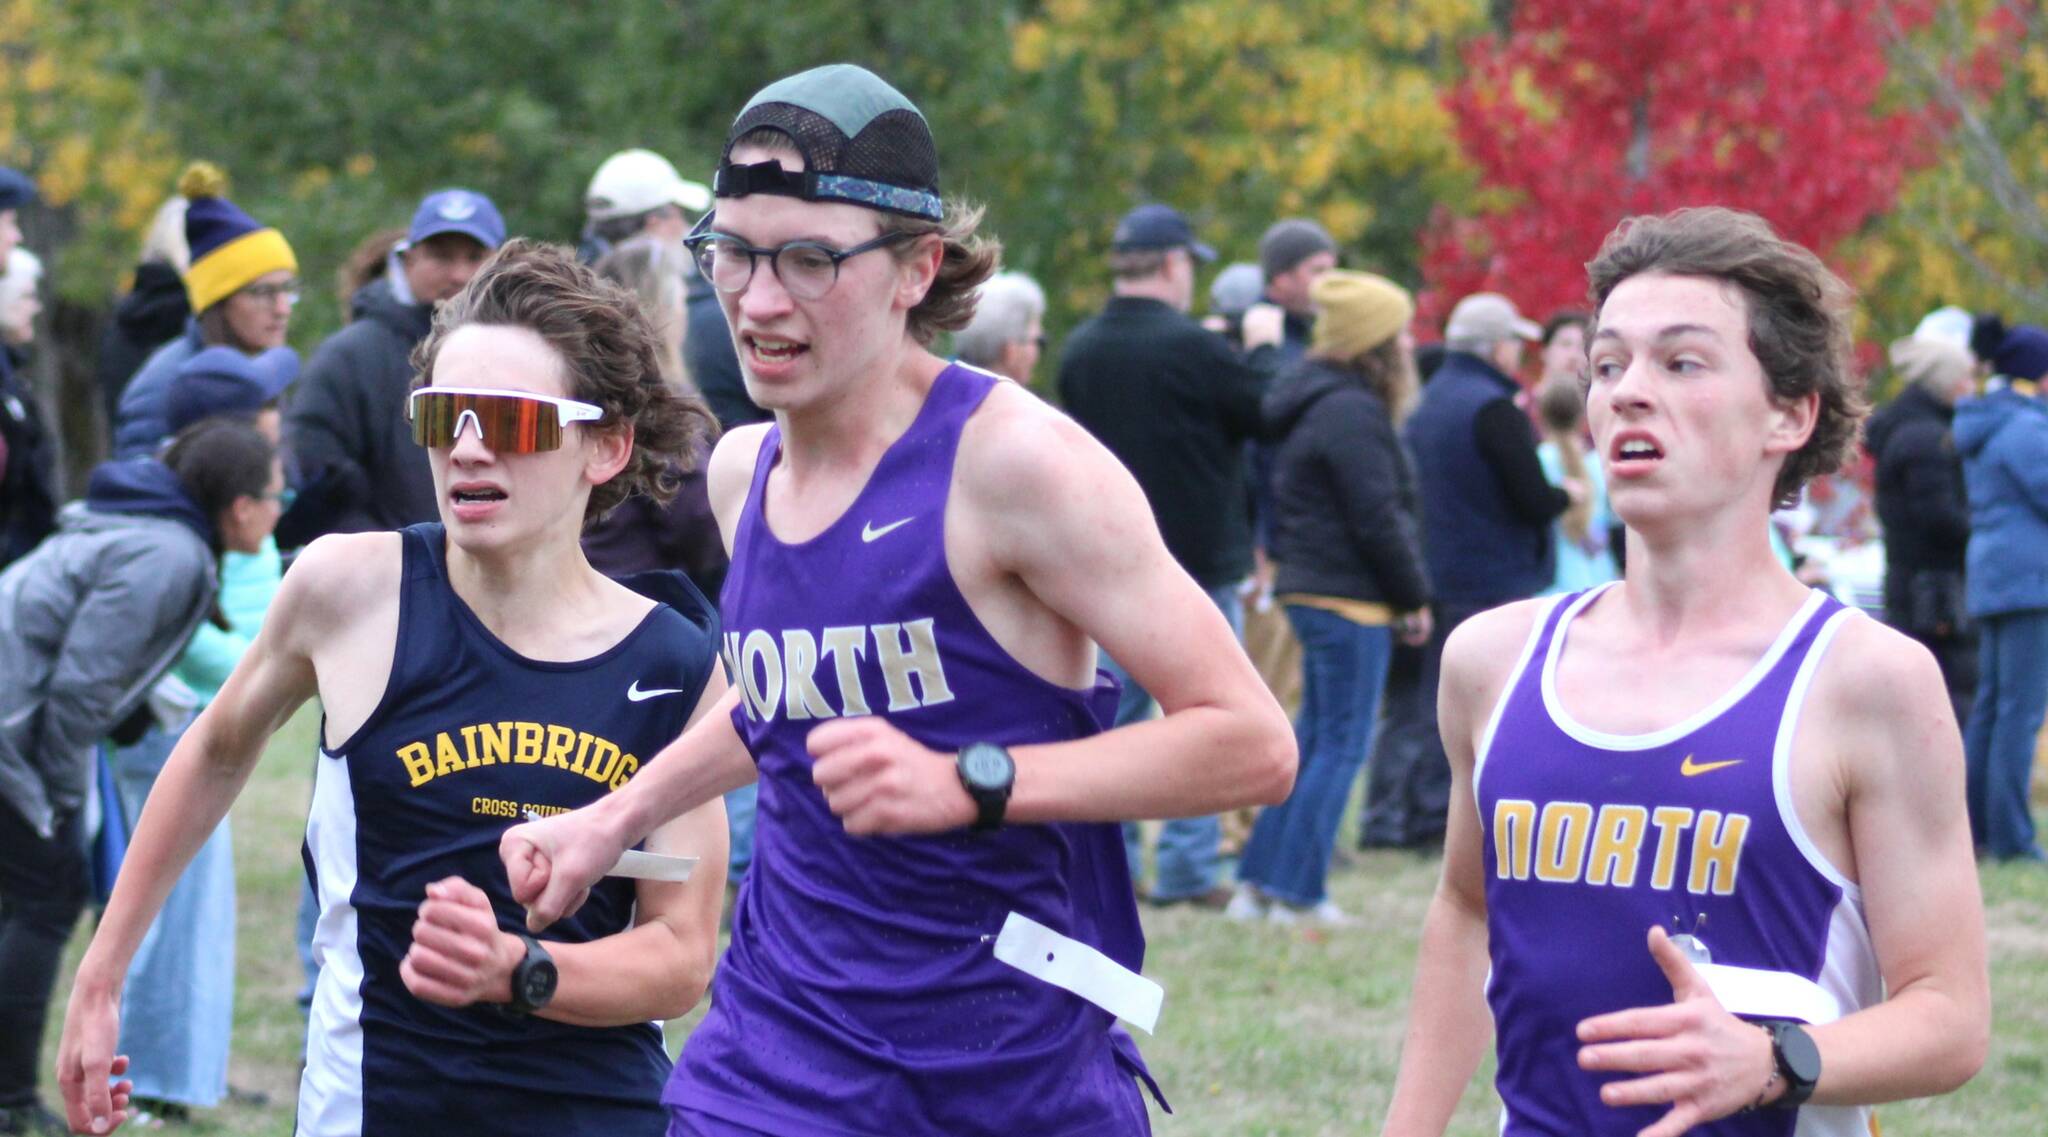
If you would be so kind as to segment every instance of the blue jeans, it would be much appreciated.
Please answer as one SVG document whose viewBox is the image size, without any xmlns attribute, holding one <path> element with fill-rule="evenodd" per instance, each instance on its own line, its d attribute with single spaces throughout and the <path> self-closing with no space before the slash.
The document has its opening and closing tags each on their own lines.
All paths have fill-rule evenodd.
<svg viewBox="0 0 2048 1137">
<path fill-rule="evenodd" d="M 1157 902 L 1173 902 L 1203 895 L 1218 886 L 1221 867 L 1221 825 L 1219 817 L 1212 816 L 1172 819 L 1163 823 L 1156 847 L 1157 877 L 1150 896 Z M 1119 665 L 1105 656 L 1104 666 L 1124 684 L 1113 726 L 1118 727 L 1150 717 L 1155 706 L 1154 698 Z M 1242 638 L 1243 610 L 1237 582 L 1211 589 L 1208 594 L 1228 620 L 1234 634 Z M 1137 821 L 1125 821 L 1122 829 L 1133 882 L 1143 879 L 1142 835 Z"/>
<path fill-rule="evenodd" d="M 1392 652 L 1391 628 L 1358 624 L 1330 611 L 1290 604 L 1286 612 L 1303 647 L 1303 696 L 1296 726 L 1301 765 L 1292 793 L 1283 804 L 1260 812 L 1239 867 L 1239 877 L 1274 898 L 1297 907 L 1310 907 L 1327 899 L 1326 881 L 1331 854 L 1351 788 L 1370 751 L 1380 697 Z"/>
<path fill-rule="evenodd" d="M 1966 733 L 1967 797 L 1973 841 L 1990 855 L 2001 859 L 2041 857 L 2029 808 L 2029 788 L 2036 743 L 2048 706 L 2048 610 L 2028 610 L 1983 618 L 1980 624 L 1980 678 Z"/>
<path fill-rule="evenodd" d="M 214 1108 L 225 1095 L 233 1014 L 236 956 L 236 900 L 231 831 L 225 817 L 174 884 L 132 958 L 122 995 L 118 1052 L 130 1056 L 135 1095 L 195 1107 Z M 152 727 L 134 747 L 110 747 L 108 753 L 125 820 L 131 832 L 180 733 Z"/>
</svg>

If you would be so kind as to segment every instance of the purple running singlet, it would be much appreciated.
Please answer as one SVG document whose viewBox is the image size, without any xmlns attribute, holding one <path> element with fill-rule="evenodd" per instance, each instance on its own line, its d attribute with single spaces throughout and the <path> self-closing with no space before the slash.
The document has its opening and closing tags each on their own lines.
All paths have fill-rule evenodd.
<svg viewBox="0 0 2048 1137">
<path fill-rule="evenodd" d="M 811 541 L 782 543 L 763 519 L 764 486 L 781 453 L 779 427 L 768 428 L 737 529 L 723 597 L 726 663 L 743 695 L 733 721 L 760 768 L 755 855 L 733 911 L 731 943 L 714 976 L 710 1012 L 688 1040 L 663 1098 L 679 1115 L 671 1133 L 778 1132 L 858 1137 L 1131 1135 L 1150 1132 L 1135 1078 L 1148 1078 L 1133 1042 L 1106 1011 L 996 960 L 993 941 L 1013 909 L 1137 971 L 1145 948 L 1117 825 L 1061 823 L 917 837 L 849 838 L 813 781 L 804 739 L 821 721 L 876 714 L 930 748 L 950 752 L 976 740 L 1014 746 L 1087 737 L 1107 727 L 1118 689 L 1103 675 L 1091 690 L 1064 689 L 1029 672 L 992 639 L 957 589 L 946 562 L 943 525 L 961 429 L 998 379 L 955 364 L 938 375 L 914 423 L 888 450 L 847 512 Z"/>
<path fill-rule="evenodd" d="M 1796 986 L 1811 982 L 1846 1014 L 1881 1000 L 1882 986 L 1857 887 L 1825 859 L 1802 828 L 1792 804 L 1789 763 L 1801 707 L 1816 668 L 1843 621 L 1862 617 L 1816 591 L 1748 674 L 1720 700 L 1680 724 L 1648 734 L 1613 735 L 1573 721 L 1556 695 L 1557 666 L 1572 619 L 1600 597 L 1605 588 L 1557 599 L 1542 613 L 1479 748 L 1474 784 L 1483 831 L 1490 961 L 1487 995 L 1497 1029 L 1498 1075 L 1505 1137 L 1632 1135 L 1661 1117 L 1668 1107 L 1614 1108 L 1599 1101 L 1601 1084 L 1634 1076 L 1581 1071 L 1575 1025 L 1591 1015 L 1671 1002 L 1671 987 L 1645 946 L 1650 926 L 1692 938 L 1713 964 L 1776 973 Z M 1871 1133 L 1869 1109 L 1807 1105 L 1801 1109 L 1738 1114 L 1690 1131 L 1711 1137 L 1846 1137 Z"/>
</svg>

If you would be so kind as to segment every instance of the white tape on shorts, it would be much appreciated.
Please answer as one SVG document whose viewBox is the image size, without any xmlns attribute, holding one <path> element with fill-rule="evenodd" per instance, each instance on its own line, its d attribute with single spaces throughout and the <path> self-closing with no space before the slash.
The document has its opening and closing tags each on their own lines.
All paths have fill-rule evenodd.
<svg viewBox="0 0 2048 1137">
<path fill-rule="evenodd" d="M 995 958 L 1042 981 L 1068 991 L 1101 1008 L 1150 1035 L 1154 1031 L 1165 993 L 1161 985 L 1127 968 L 1090 946 L 1061 934 L 1015 911 L 1010 913 L 994 944 Z"/>
</svg>

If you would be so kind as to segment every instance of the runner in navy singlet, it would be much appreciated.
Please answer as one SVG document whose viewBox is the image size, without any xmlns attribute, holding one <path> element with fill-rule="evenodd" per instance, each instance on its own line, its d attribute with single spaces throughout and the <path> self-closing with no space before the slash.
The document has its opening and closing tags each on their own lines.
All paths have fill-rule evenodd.
<svg viewBox="0 0 2048 1137">
<path fill-rule="evenodd" d="M 716 177 L 717 209 L 691 240 L 705 277 L 720 291 L 752 398 L 776 419 L 726 436 L 710 464 L 710 492 L 734 559 L 723 593 L 729 714 L 695 726 L 629 790 L 589 809 L 511 830 L 503 849 L 515 890 L 541 927 L 568 910 L 602 864 L 661 818 L 759 777 L 756 848 L 705 1019 L 686 1044 L 667 1092 L 675 1134 L 824 1134 L 844 1137 L 1127 1136 L 1149 1132 L 1142 1063 L 1117 1014 L 1141 1021 L 1143 941 L 1116 821 L 1194 815 L 1285 796 L 1294 761 L 1290 728 L 1207 595 L 1169 557 L 1134 480 L 1078 427 L 1015 385 L 932 356 L 925 344 L 971 317 L 973 288 L 993 269 L 994 250 L 972 235 L 976 216 L 940 200 L 932 138 L 915 106 L 869 72 L 837 65 L 782 80 L 755 96 L 735 122 Z M 1160 699 L 1162 719 L 1104 733 L 1117 688 L 1096 667 L 1098 642 Z"/>
<path fill-rule="evenodd" d="M 1924 648 L 1799 583 L 1769 550 L 1767 513 L 1846 457 L 1866 408 L 1848 366 L 1848 291 L 1818 260 L 1749 214 L 1702 208 L 1623 222 L 1590 266 L 1597 317 L 1589 347 L 1589 416 L 1629 538 L 1626 580 L 1599 590 L 1496 608 L 1461 627 L 1447 646 L 1439 706 L 1456 787 L 1442 880 L 1425 925 L 1409 1029 L 1386 1135 L 1441 1135 L 1482 1056 L 1492 1013 L 1505 1137 L 1847 1136 L 1875 1133 L 1870 1104 L 1952 1091 L 1982 1064 L 1990 1021 L 1982 917 L 1963 802 L 1960 740 L 1937 668 Z"/>
<path fill-rule="evenodd" d="M 656 333 L 625 292 L 600 281 L 563 249 L 513 241 L 439 312 L 408 411 L 416 440 L 428 448 L 444 521 L 397 532 L 321 538 L 293 564 L 253 648 L 174 753 L 140 821 L 125 869 L 75 984 L 59 1064 L 72 1126 L 99 1133 L 121 1119 L 123 1058 L 113 1055 L 120 976 L 170 883 L 234 798 L 273 730 L 315 694 L 325 715 L 305 856 L 322 909 L 314 944 L 320 963 L 298 1105 L 299 1135 L 661 1133 L 668 1122 L 658 1098 L 670 1070 L 658 1023 L 694 1006 L 709 980 L 723 889 L 725 819 L 715 800 L 650 834 L 649 849 L 702 857 L 687 883 L 602 879 L 578 913 L 529 942 L 496 852 L 501 834 L 527 812 L 561 813 L 614 794 L 644 772 L 661 748 L 722 697 L 715 612 L 680 572 L 651 572 L 614 583 L 587 565 L 578 542 L 583 523 L 634 492 L 661 493 L 656 476 L 690 452 L 709 415 L 665 386 Z"/>
</svg>

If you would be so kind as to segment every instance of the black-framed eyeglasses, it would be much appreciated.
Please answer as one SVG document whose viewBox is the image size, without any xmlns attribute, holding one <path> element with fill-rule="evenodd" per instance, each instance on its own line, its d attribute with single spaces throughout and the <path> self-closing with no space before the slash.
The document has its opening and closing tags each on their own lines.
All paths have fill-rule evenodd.
<svg viewBox="0 0 2048 1137">
<path fill-rule="evenodd" d="M 703 277 L 720 292 L 741 293 L 751 281 L 759 259 L 766 258 L 781 285 L 792 297 L 802 300 L 820 300 L 836 284 L 841 264 L 852 257 L 888 246 L 917 234 L 900 231 L 889 232 L 843 251 L 816 241 L 798 240 L 774 247 L 756 247 L 727 234 L 704 231 L 692 234 L 685 240 Z"/>
</svg>

